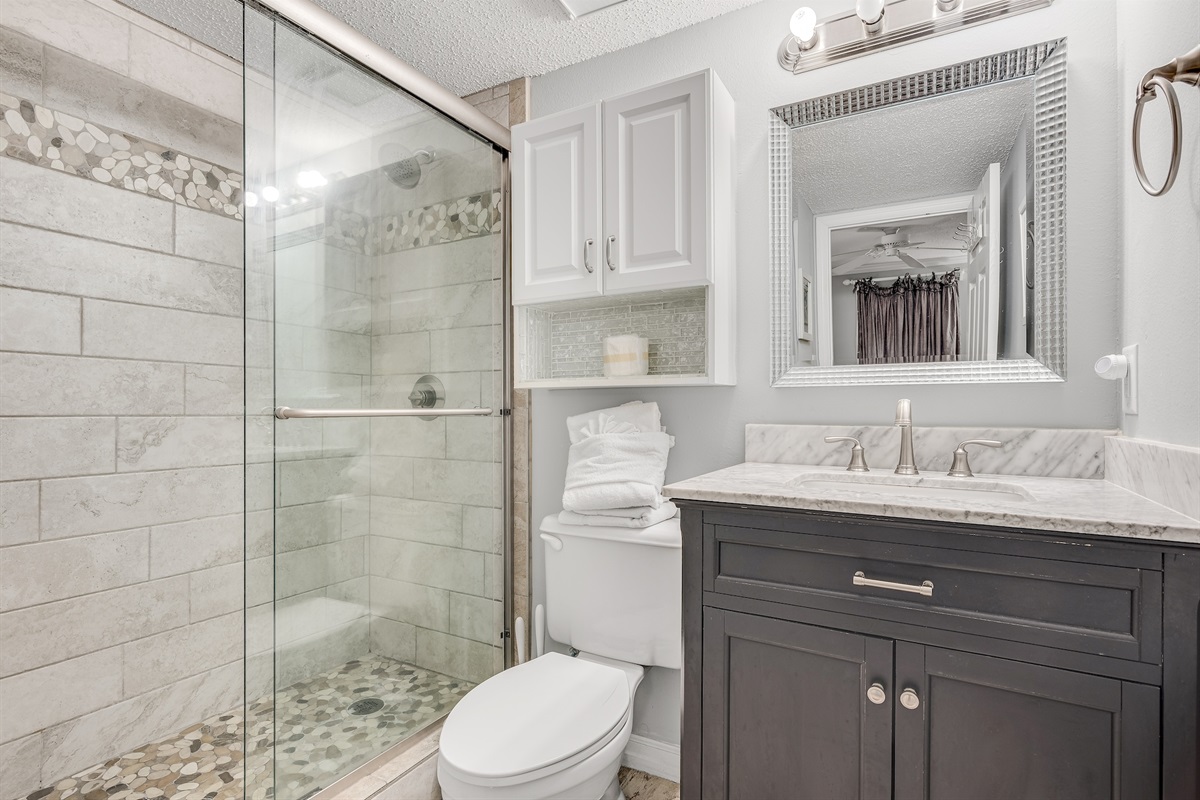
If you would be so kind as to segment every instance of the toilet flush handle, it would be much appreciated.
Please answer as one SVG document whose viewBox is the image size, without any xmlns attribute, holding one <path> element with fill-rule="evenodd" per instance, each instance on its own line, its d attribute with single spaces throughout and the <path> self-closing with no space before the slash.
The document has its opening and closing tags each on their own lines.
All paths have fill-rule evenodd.
<svg viewBox="0 0 1200 800">
<path fill-rule="evenodd" d="M 540 538 L 548 544 L 556 552 L 563 550 L 563 542 L 559 538 L 543 532 L 544 533 L 540 533 Z"/>
</svg>

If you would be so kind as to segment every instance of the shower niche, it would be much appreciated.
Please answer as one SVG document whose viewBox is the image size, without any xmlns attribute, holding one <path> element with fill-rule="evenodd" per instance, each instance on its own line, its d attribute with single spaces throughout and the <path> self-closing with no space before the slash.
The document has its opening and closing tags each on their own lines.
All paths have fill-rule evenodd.
<svg viewBox="0 0 1200 800">
<path fill-rule="evenodd" d="M 680 385 L 730 385 L 734 384 L 733 209 L 734 174 L 733 101 L 715 72 L 705 71 L 514 127 L 512 156 L 512 294 L 516 312 L 517 388 Z M 644 374 L 605 375 L 605 340 L 618 335 L 645 338 L 648 352 L 612 354 L 641 360 Z"/>
</svg>

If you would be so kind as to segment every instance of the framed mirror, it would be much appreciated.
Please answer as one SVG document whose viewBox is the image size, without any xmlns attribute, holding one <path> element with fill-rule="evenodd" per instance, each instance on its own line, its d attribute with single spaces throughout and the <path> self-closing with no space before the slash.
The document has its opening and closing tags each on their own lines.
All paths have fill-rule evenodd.
<svg viewBox="0 0 1200 800">
<path fill-rule="evenodd" d="M 770 192 L 772 327 L 772 384 L 778 386 L 959 382 L 1038 382 L 1066 379 L 1065 252 L 1066 48 L 1065 38 L 772 109 L 770 123 Z"/>
</svg>

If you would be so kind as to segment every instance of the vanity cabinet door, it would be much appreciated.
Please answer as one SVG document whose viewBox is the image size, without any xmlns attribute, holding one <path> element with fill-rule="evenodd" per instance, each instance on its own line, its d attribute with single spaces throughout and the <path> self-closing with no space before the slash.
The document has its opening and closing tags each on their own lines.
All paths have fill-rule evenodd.
<svg viewBox="0 0 1200 800">
<path fill-rule="evenodd" d="M 892 797 L 892 641 L 706 607 L 703 620 L 702 752 L 702 796 L 707 800 L 765 800 L 789 798 L 835 798 L 839 800 L 884 800 Z M 876 702 L 868 699 L 868 691 L 877 683 L 883 695 L 873 692 Z"/>
<path fill-rule="evenodd" d="M 710 281 L 707 227 L 710 168 L 708 73 L 702 73 L 604 102 L 605 226 L 605 294 L 613 294 L 702 285 Z"/>
<path fill-rule="evenodd" d="M 517 125 L 513 130 L 511 158 L 513 231 L 513 302 L 517 304 L 593 297 L 603 294 L 601 227 L 600 105 L 596 104 Z"/>
<path fill-rule="evenodd" d="M 1156 687 L 990 657 L 900 642 L 896 643 L 895 768 L 896 800 L 1106 800 L 1140 800 L 1160 797 L 1159 691 Z"/>
</svg>

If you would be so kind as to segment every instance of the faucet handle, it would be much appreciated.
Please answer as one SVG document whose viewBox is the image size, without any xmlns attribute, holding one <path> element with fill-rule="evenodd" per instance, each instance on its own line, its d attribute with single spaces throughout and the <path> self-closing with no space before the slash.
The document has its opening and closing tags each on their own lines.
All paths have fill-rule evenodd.
<svg viewBox="0 0 1200 800">
<path fill-rule="evenodd" d="M 911 425 L 912 420 L 911 413 L 911 401 L 908 399 L 901 399 L 897 402 L 895 418 L 895 426 L 906 425 Z"/>
<path fill-rule="evenodd" d="M 823 440 L 827 443 L 844 442 L 852 442 L 853 446 L 851 450 L 851 459 L 847 471 L 865 472 L 870 471 L 865 459 L 865 451 L 858 439 L 854 437 L 844 436 L 826 436 Z"/>
<path fill-rule="evenodd" d="M 948 475 L 955 477 L 974 477 L 970 467 L 967 450 L 965 448 L 970 445 L 978 445 L 996 448 L 1004 446 L 1002 442 L 994 440 L 974 439 L 964 441 L 954 450 L 952 465 Z"/>
</svg>

